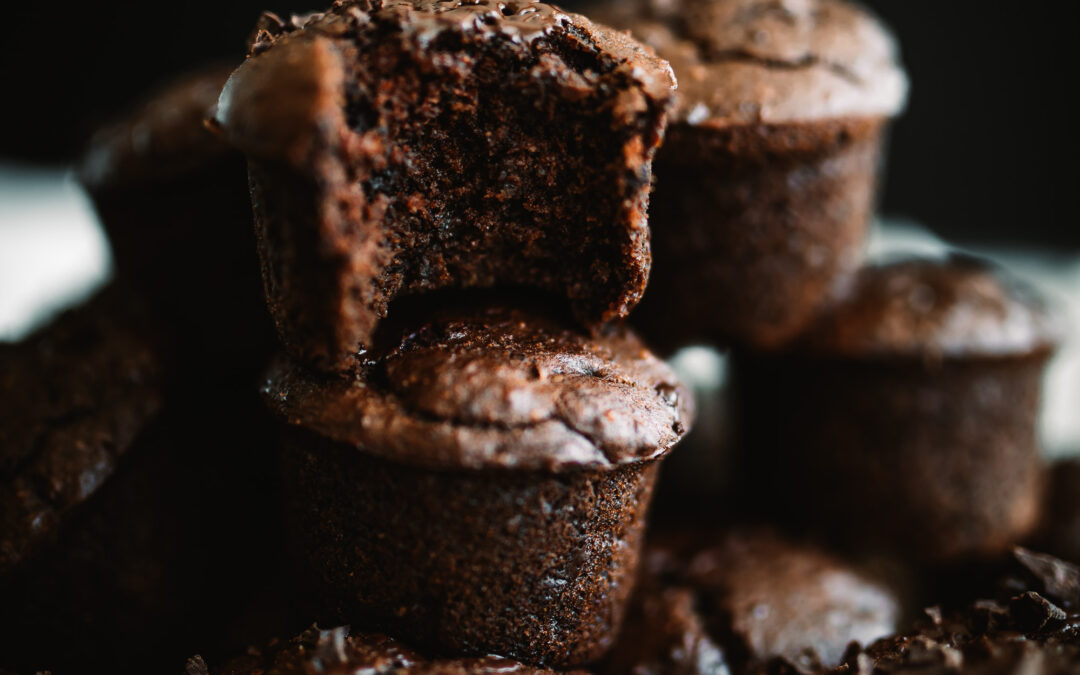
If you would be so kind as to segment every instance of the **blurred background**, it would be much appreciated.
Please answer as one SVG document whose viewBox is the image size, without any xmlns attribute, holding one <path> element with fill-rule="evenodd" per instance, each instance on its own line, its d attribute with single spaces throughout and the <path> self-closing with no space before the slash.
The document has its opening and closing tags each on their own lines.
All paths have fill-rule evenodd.
<svg viewBox="0 0 1080 675">
<path fill-rule="evenodd" d="M 896 31 L 913 85 L 908 110 L 893 130 L 882 212 L 892 225 L 882 238 L 910 245 L 933 245 L 937 237 L 994 257 L 1043 286 L 1065 309 L 1080 335 L 1080 229 L 1071 224 L 1075 133 L 1071 129 L 1072 49 L 1071 22 L 1054 18 L 1062 4 L 1038 0 L 1021 5 L 970 0 L 871 0 L 867 3 Z M 0 113 L 0 340 L 16 339 L 56 309 L 85 295 L 109 275 L 108 249 L 84 195 L 65 172 L 65 165 L 80 152 L 92 130 L 176 75 L 203 64 L 241 61 L 247 36 L 262 9 L 285 15 L 320 8 L 320 3 L 289 5 L 276 0 L 193 1 L 160 5 L 129 0 L 104 0 L 95 3 L 56 0 L 48 3 L 23 1 L 6 8 L 5 56 L 0 65 L 5 100 Z M 1056 364 L 1048 383 L 1047 438 L 1054 452 L 1080 450 L 1080 340 L 1076 340 Z M 581 5 L 580 0 L 566 0 L 568 9 Z"/>
</svg>

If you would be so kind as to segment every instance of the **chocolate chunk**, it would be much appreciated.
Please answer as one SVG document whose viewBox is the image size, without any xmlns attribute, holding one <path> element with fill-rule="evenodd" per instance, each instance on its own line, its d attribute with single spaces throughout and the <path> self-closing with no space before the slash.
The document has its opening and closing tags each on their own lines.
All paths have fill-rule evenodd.
<svg viewBox="0 0 1080 675">
<path fill-rule="evenodd" d="M 1040 580 L 1046 593 L 1073 608 L 1080 608 L 1080 567 L 1049 555 L 1036 553 L 1022 548 L 1015 548 L 1014 555 L 1019 562 Z"/>
<path fill-rule="evenodd" d="M 1067 613 L 1037 593 L 1030 591 L 1015 597 L 1010 601 L 1009 608 L 1010 615 L 1020 629 L 1030 633 L 1041 631 L 1053 623 L 1066 621 Z"/>
</svg>

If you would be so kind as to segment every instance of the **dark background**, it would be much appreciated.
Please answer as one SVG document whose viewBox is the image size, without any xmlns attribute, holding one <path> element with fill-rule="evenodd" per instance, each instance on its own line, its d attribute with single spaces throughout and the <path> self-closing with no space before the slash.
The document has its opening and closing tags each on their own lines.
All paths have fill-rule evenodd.
<svg viewBox="0 0 1080 675">
<path fill-rule="evenodd" d="M 982 0 L 876 0 L 868 3 L 895 29 L 903 45 L 903 58 L 914 83 L 908 111 L 894 129 L 883 208 L 886 214 L 917 219 L 946 237 L 966 242 L 1031 244 L 1067 250 L 1080 249 L 1080 229 L 1065 223 L 1073 217 L 1068 196 L 1073 190 L 1075 134 L 1069 99 L 1075 82 L 1072 28 L 1057 2 L 993 3 Z M 162 4 L 124 0 L 92 2 L 16 0 L 16 9 L 6 8 L 0 95 L 0 160 L 60 163 L 76 155 L 90 130 L 163 80 L 193 66 L 215 61 L 241 59 L 248 32 L 263 7 L 284 14 L 318 8 L 329 0 L 291 7 L 280 0 L 225 0 Z"/>
</svg>

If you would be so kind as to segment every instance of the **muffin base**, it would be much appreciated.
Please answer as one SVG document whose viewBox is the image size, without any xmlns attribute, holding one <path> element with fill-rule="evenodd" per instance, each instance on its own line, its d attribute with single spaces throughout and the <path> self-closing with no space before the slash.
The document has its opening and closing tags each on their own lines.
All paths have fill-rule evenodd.
<svg viewBox="0 0 1080 675">
<path fill-rule="evenodd" d="M 920 562 L 952 562 L 1004 552 L 1027 535 L 1036 524 L 1043 479 L 1036 424 L 1045 355 L 963 361 L 845 361 L 824 359 L 756 358 L 741 355 L 734 360 L 733 394 L 736 401 L 740 460 L 746 499 L 793 529 L 814 529 L 838 543 L 863 551 L 875 549 Z"/>
<path fill-rule="evenodd" d="M 635 576 L 645 519 L 659 462 L 645 461 L 607 470 L 583 470 L 556 474 L 504 471 L 442 472 L 389 463 L 300 428 L 286 430 L 282 464 L 287 497 L 295 506 L 287 516 L 287 526 L 321 604 L 320 620 L 335 619 L 389 631 L 427 649 L 477 655 L 496 653 L 540 665 L 569 666 L 587 663 L 604 655 L 618 631 Z"/>
</svg>

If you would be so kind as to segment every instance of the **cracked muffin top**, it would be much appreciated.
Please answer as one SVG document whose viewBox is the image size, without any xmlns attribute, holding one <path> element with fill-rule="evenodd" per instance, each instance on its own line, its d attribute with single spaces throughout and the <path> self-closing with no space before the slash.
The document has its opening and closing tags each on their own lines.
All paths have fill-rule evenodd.
<svg viewBox="0 0 1080 675">
<path fill-rule="evenodd" d="M 1063 330 L 1058 314 L 1035 290 L 985 260 L 962 254 L 952 254 L 941 259 L 900 258 L 864 267 L 799 340 L 798 348 L 806 353 L 863 358 L 904 357 L 927 358 L 988 358 L 1050 354 L 1059 345 Z"/>
<path fill-rule="evenodd" d="M 671 120 L 716 127 L 757 123 L 777 123 L 854 116 L 891 116 L 900 112 L 906 100 L 908 85 L 894 38 L 875 17 L 857 5 L 839 0 L 608 0 L 586 12 L 601 22 L 630 31 L 635 38 L 654 48 L 661 57 L 669 61 L 679 82 L 677 108 Z"/>
<path fill-rule="evenodd" d="M 689 394 L 671 370 L 624 327 L 610 328 L 591 338 L 568 322 L 540 311 L 495 307 L 442 310 L 418 328 L 400 331 L 366 356 L 368 361 L 349 378 L 319 377 L 281 358 L 270 368 L 263 391 L 270 407 L 289 422 L 383 458 L 432 468 L 501 469 L 562 471 L 580 468 L 600 469 L 661 456 L 686 433 L 693 408 Z"/>
</svg>

